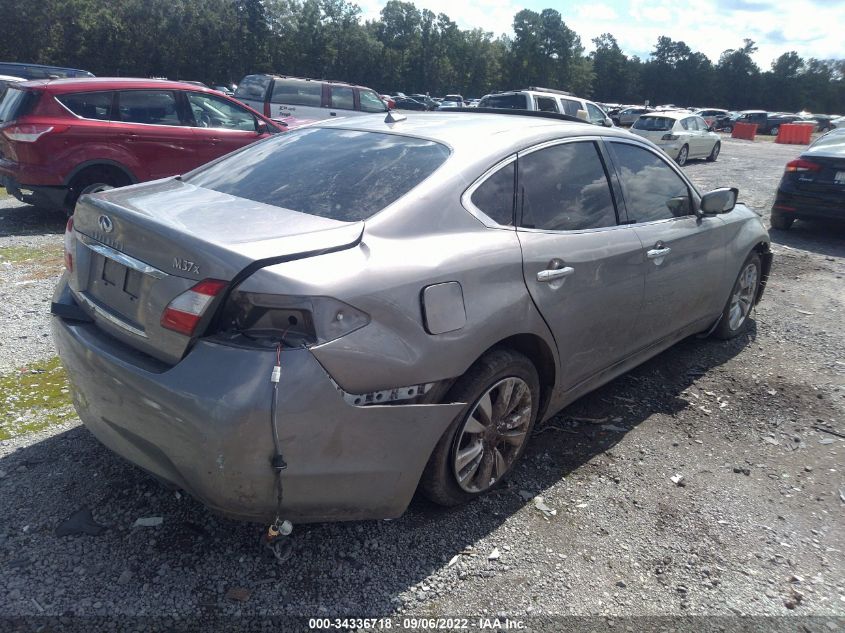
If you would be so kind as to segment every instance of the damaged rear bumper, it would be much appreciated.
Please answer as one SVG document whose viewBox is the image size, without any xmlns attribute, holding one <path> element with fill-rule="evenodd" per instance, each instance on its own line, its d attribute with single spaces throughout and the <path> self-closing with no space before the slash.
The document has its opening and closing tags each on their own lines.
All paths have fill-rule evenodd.
<svg viewBox="0 0 845 633">
<path fill-rule="evenodd" d="M 72 387 L 74 403 L 82 421 L 103 444 L 136 465 L 180 487 L 216 511 L 242 520 L 269 521 L 275 516 L 275 475 L 270 464 L 273 452 L 270 412 L 272 389 L 270 378 L 275 356 L 274 352 L 232 347 L 202 340 L 174 367 L 154 366 L 92 324 L 52 317 L 53 336 Z M 326 372 L 307 349 L 284 351 L 278 397 L 277 420 L 282 452 L 288 466 L 283 472 L 285 517 L 297 522 L 392 518 L 402 514 L 409 503 L 432 448 L 464 405 L 401 405 L 354 407 L 345 401 Z"/>
</svg>

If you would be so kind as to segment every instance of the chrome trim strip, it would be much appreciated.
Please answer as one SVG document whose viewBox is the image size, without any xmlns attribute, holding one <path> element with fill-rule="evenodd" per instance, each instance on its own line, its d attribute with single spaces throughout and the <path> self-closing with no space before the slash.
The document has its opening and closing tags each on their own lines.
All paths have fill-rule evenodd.
<svg viewBox="0 0 845 633">
<path fill-rule="evenodd" d="M 82 234 L 79 234 L 80 241 L 89 249 L 105 257 L 139 272 L 157 279 L 162 279 L 170 275 L 140 260 L 139 260 L 98 242 Z"/>
<path fill-rule="evenodd" d="M 102 308 L 86 297 L 81 293 L 74 293 L 74 297 L 99 316 L 111 323 L 130 333 L 145 339 L 148 338 L 146 333 L 142 330 L 131 325 Z"/>
</svg>

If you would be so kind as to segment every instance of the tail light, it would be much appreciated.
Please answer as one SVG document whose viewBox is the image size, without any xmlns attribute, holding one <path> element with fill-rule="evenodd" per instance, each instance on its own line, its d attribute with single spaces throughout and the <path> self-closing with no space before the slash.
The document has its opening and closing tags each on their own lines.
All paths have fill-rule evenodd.
<svg viewBox="0 0 845 633">
<path fill-rule="evenodd" d="M 369 315 L 348 304 L 330 297 L 316 296 L 298 296 L 243 292 L 239 291 L 232 293 L 221 315 L 221 330 L 246 336 L 255 339 L 285 340 L 288 344 L 306 346 L 325 343 L 341 337 L 367 325 L 370 320 Z"/>
<path fill-rule="evenodd" d="M 800 158 L 787 163 L 785 170 L 787 172 L 817 172 L 823 169 L 822 165 Z"/>
<path fill-rule="evenodd" d="M 66 269 L 70 272 L 73 272 L 73 256 L 75 244 L 75 236 L 73 231 L 74 221 L 72 214 L 68 219 L 64 235 L 64 261 Z"/>
<path fill-rule="evenodd" d="M 226 286 L 228 282 L 214 279 L 205 279 L 178 296 L 169 303 L 162 315 L 160 322 L 164 328 L 189 336 L 193 336 L 199 324 L 213 300 Z"/>
<path fill-rule="evenodd" d="M 661 140 L 668 141 L 674 141 L 679 139 L 680 137 L 677 135 L 673 135 L 675 134 L 667 133 L 669 134 L 664 134 L 661 138 Z"/>
<path fill-rule="evenodd" d="M 54 125 L 32 124 L 20 124 L 18 125 L 13 125 L 3 130 L 3 134 L 11 141 L 27 143 L 33 143 L 46 134 L 63 132 L 70 128 L 68 125 Z"/>
</svg>

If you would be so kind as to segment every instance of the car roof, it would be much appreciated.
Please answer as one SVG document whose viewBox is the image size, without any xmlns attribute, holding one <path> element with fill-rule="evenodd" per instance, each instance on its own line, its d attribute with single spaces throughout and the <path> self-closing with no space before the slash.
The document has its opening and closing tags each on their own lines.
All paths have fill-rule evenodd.
<svg viewBox="0 0 845 633">
<path fill-rule="evenodd" d="M 281 75 L 270 73 L 254 73 L 246 76 L 264 76 L 271 77 L 274 79 L 280 79 L 311 82 L 324 83 L 340 86 L 348 86 L 363 89 L 372 90 L 367 86 L 354 84 L 338 80 L 322 79 L 295 76 Z"/>
<path fill-rule="evenodd" d="M 533 144 L 562 137 L 593 136 L 616 137 L 643 141 L 626 130 L 601 127 L 584 122 L 553 117 L 539 116 L 532 112 L 510 111 L 506 114 L 479 112 L 475 109 L 457 109 L 453 112 L 407 113 L 406 118 L 395 123 L 385 123 L 385 117 L 375 115 L 322 121 L 313 126 L 397 134 L 427 139 L 449 146 L 456 153 L 470 155 L 479 153 L 479 139 L 483 139 L 488 156 L 499 152 L 508 153 Z"/>
<path fill-rule="evenodd" d="M 19 87 L 28 88 L 43 88 L 52 93 L 60 94 L 74 92 L 123 89 L 164 89 L 182 89 L 198 91 L 217 92 L 206 87 L 191 83 L 161 79 L 127 78 L 93 77 L 86 78 L 46 79 L 29 80 L 21 83 Z"/>
<path fill-rule="evenodd" d="M 699 116 L 687 111 L 664 110 L 666 111 L 658 111 L 650 112 L 642 116 L 653 118 L 657 117 L 668 118 L 678 120 L 694 116 Z"/>
</svg>

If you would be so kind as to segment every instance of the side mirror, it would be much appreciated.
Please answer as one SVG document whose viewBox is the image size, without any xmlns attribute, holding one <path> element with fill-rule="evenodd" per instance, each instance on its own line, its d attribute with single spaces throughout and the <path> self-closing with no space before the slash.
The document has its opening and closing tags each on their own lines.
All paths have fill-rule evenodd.
<svg viewBox="0 0 845 633">
<path fill-rule="evenodd" d="M 606 127 L 613 127 L 613 123 L 610 117 L 605 117 L 602 124 Z"/>
<path fill-rule="evenodd" d="M 710 215 L 726 213 L 733 210 L 737 202 L 738 192 L 738 188 L 719 188 L 704 194 L 701 199 L 700 206 L 700 212 L 704 215 Z"/>
<path fill-rule="evenodd" d="M 261 135 L 268 133 L 268 126 L 266 122 L 262 120 L 258 120 L 256 126 L 256 134 Z"/>
<path fill-rule="evenodd" d="M 715 131 L 715 126 L 713 125 L 708 126 L 708 131 L 713 132 Z"/>
</svg>

